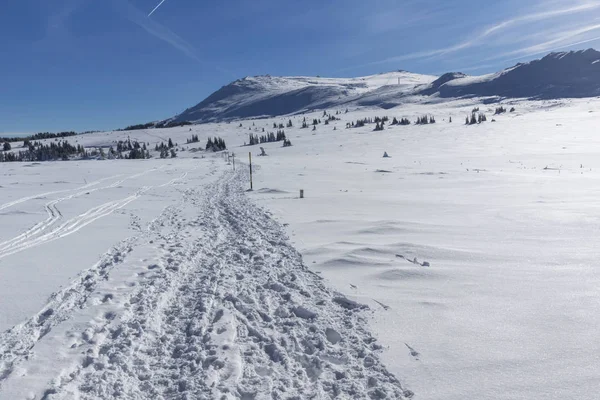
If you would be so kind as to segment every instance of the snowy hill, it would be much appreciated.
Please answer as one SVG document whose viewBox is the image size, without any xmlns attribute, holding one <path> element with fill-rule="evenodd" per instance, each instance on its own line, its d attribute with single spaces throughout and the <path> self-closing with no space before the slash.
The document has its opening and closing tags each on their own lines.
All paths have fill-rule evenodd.
<svg viewBox="0 0 600 400">
<path fill-rule="evenodd" d="M 536 98 L 545 99 L 594 97 L 600 94 L 600 52 L 590 49 L 584 51 L 552 53 L 541 59 L 513 66 L 497 73 L 480 76 L 468 76 L 459 72 L 445 74 L 440 77 L 416 74 L 402 71 L 355 78 L 287 77 L 260 76 L 239 79 L 223 87 L 195 106 L 174 117 L 171 121 L 211 122 L 247 118 L 284 115 L 335 107 L 371 106 L 389 109 L 401 104 L 427 101 L 429 95 L 432 99 L 468 97 Z"/>
<path fill-rule="evenodd" d="M 261 76 L 244 78 L 233 82 L 214 93 L 197 105 L 188 109 L 173 119 L 177 121 L 209 122 L 220 120 L 282 115 L 355 103 L 362 105 L 378 105 L 391 94 L 394 99 L 410 94 L 434 81 L 437 77 L 400 71 L 358 78 L 283 77 Z M 371 95 L 380 93 L 373 99 Z"/>
</svg>

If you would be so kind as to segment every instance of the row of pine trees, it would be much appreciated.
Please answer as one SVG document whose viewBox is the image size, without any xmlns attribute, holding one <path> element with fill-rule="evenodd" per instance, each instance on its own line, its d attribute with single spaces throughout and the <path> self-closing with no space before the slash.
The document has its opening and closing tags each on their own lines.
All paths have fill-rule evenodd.
<svg viewBox="0 0 600 400">
<path fill-rule="evenodd" d="M 266 135 L 259 136 L 252 134 L 249 135 L 249 141 L 248 145 L 252 146 L 253 145 L 267 143 L 282 141 L 286 140 L 286 136 L 284 130 L 278 130 L 276 134 L 274 132 L 270 132 Z"/>
</svg>

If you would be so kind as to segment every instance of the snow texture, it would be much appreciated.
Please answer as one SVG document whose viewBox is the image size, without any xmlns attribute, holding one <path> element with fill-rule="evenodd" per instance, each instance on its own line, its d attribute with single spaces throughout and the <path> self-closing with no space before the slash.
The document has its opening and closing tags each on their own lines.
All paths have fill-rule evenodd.
<svg viewBox="0 0 600 400">
<path fill-rule="evenodd" d="M 242 173 L 227 172 L 217 182 L 203 186 L 180 185 L 181 199 L 177 205 L 168 207 L 142 231 L 114 247 L 92 268 L 80 274 L 69 286 L 54 294 L 40 313 L 0 335 L 0 398 L 85 399 L 147 398 L 192 399 L 392 398 L 397 399 L 412 396 L 379 361 L 380 347 L 368 331 L 362 306 L 326 288 L 322 280 L 303 265 L 301 256 L 287 241 L 281 227 L 244 195 L 241 185 Z M 5 255 L 36 244 L 46 237 L 57 238 L 71 231 L 38 227 L 34 229 L 50 233 L 36 236 L 34 230 L 22 236 L 30 239 L 6 245 Z M 61 227 L 82 227 L 100 208 L 105 212 L 123 205 L 134 197 L 127 197 L 84 213 L 79 221 L 66 221 Z M 174 185 L 183 183 L 192 170 L 167 184 Z M 115 270 L 128 276 L 123 283 L 114 275 Z M 54 212 L 49 210 L 48 224 L 55 218 Z M 140 261 L 138 254 L 153 256 Z M 97 186 L 96 181 L 83 190 Z"/>
<path fill-rule="evenodd" d="M 105 398 L 271 398 L 270 389 L 283 398 L 330 398 L 337 389 L 341 399 L 388 395 L 433 400 L 493 399 L 497 400 L 562 399 L 594 400 L 599 390 L 600 271 L 597 267 L 600 137 L 596 134 L 599 99 L 505 100 L 496 105 L 483 98 L 444 99 L 428 102 L 410 102 L 388 110 L 351 106 L 337 109 L 340 120 L 318 125 L 317 130 L 300 129 L 302 119 L 322 118 L 323 111 L 256 120 L 123 132 L 103 132 L 69 138 L 72 143 L 105 148 L 128 137 L 153 146 L 171 137 L 178 145 L 177 159 L 119 160 L 0 164 L 0 399 Z M 258 146 L 243 146 L 249 135 L 292 119 L 293 127 L 284 130 L 294 146 L 283 148 L 281 143 L 262 143 L 269 157 L 254 157 L 254 191 L 248 192 L 246 154 L 259 155 Z M 346 123 L 376 116 L 415 118 L 427 114 L 436 116 L 436 125 L 385 126 L 385 130 L 373 133 L 373 125 L 346 129 Z M 199 150 L 209 136 L 221 136 L 236 155 L 236 176 L 221 156 Z M 467 126 L 463 122 L 475 106 L 490 117 L 498 105 L 517 110 L 492 117 L 497 121 Z M 200 136 L 200 144 L 181 145 L 193 134 Z"/>
</svg>

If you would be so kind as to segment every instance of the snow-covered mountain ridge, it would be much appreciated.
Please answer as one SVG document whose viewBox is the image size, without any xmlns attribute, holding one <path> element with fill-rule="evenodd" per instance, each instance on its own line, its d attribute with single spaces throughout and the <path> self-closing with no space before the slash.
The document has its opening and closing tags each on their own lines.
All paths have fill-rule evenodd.
<svg viewBox="0 0 600 400">
<path fill-rule="evenodd" d="M 593 97 L 600 94 L 600 52 L 593 49 L 578 51 L 552 53 L 539 60 L 519 64 L 496 73 L 479 76 L 468 76 L 459 72 L 445 74 L 440 77 L 400 71 L 356 78 L 288 77 L 276 77 L 268 75 L 242 78 L 224 86 L 201 102 L 174 117 L 169 121 L 187 121 L 199 123 L 269 116 L 277 116 L 335 107 L 372 106 L 388 109 L 407 103 L 439 101 L 449 98 L 473 97 L 524 98 L 551 99 Z"/>
<path fill-rule="evenodd" d="M 418 88 L 425 87 L 436 79 L 436 76 L 422 75 L 400 71 L 372 76 L 356 78 L 285 77 L 259 76 L 239 79 L 223 87 L 195 106 L 188 109 L 173 119 L 181 121 L 205 122 L 241 118 L 291 114 L 306 110 L 320 109 L 365 101 L 372 95 L 387 88 L 393 88 L 393 95 L 405 95 L 413 93 Z M 381 92 L 379 98 L 385 96 Z"/>
</svg>

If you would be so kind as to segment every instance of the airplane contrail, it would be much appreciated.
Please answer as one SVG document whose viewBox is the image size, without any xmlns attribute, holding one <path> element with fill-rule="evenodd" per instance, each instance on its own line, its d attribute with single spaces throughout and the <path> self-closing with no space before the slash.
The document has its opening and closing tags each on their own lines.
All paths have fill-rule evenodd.
<svg viewBox="0 0 600 400">
<path fill-rule="evenodd" d="M 149 18 L 166 0 L 162 0 L 148 15 Z"/>
</svg>

